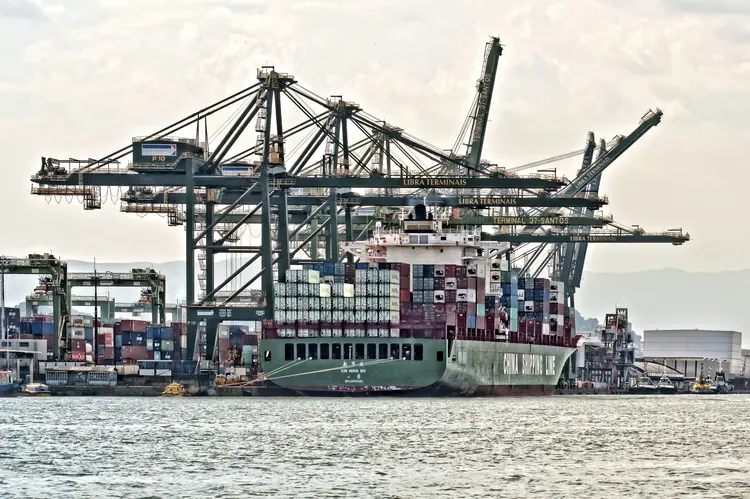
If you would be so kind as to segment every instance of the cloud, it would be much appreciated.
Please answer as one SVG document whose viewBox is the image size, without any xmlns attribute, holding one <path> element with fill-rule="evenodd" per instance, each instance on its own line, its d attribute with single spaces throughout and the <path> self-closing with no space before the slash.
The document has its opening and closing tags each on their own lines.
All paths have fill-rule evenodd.
<svg viewBox="0 0 750 499">
<path fill-rule="evenodd" d="M 30 0 L 3 0 L 0 4 L 0 18 L 42 19 L 48 19 L 43 10 L 35 3 Z"/>
<path fill-rule="evenodd" d="M 582 148 L 588 129 L 605 138 L 631 132 L 647 109 L 660 106 L 665 113 L 663 123 L 638 142 L 604 173 L 602 192 L 608 194 L 616 220 L 656 230 L 682 225 L 695 237 L 682 248 L 654 245 L 599 245 L 591 249 L 588 270 L 672 266 L 687 268 L 742 266 L 747 241 L 732 217 L 717 217 L 705 209 L 706 186 L 722 194 L 723 213 L 742 213 L 743 186 L 750 178 L 741 165 L 748 134 L 748 72 L 747 22 L 739 2 L 730 17 L 726 1 L 714 15 L 704 9 L 712 3 L 632 1 L 623 9 L 608 1 L 580 0 L 572 10 L 568 0 L 495 1 L 466 0 L 458 10 L 454 2 L 433 0 L 371 2 L 180 0 L 80 0 L 57 12 L 60 20 L 44 31 L 14 23 L 0 37 L 6 48 L 2 56 L 0 140 L 13 165 L 0 185 L 0 200 L 31 217 L 4 226 L 6 252 L 21 252 L 39 242 L 27 229 L 31 223 L 65 256 L 169 260 L 182 255 L 185 234 L 157 217 L 138 218 L 118 213 L 116 209 L 84 213 L 78 204 L 46 206 L 44 199 L 28 195 L 28 176 L 37 168 L 39 156 L 84 157 L 101 155 L 125 145 L 132 136 L 152 131 L 254 82 L 256 68 L 268 63 L 295 75 L 300 84 L 322 96 L 338 94 L 361 105 L 366 111 L 442 148 L 451 146 L 470 106 L 488 35 L 498 33 L 504 42 L 483 156 L 495 163 L 512 166 Z M 554 165 L 568 175 L 580 165 L 577 159 Z M 229 114 L 208 119 L 212 134 Z M 252 131 L 242 144 L 256 140 Z M 726 255 L 715 259 L 718 246 Z"/>
</svg>

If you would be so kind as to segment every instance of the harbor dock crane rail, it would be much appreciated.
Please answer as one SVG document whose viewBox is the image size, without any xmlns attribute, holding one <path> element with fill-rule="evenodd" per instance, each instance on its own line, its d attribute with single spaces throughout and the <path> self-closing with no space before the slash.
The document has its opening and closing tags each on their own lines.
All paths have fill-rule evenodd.
<svg viewBox="0 0 750 499">
<path fill-rule="evenodd" d="M 100 209 L 103 189 L 127 189 L 120 199 L 122 212 L 163 214 L 171 225 L 185 226 L 188 346 L 192 357 L 199 323 L 206 323 L 206 356 L 213 359 L 217 325 L 224 320 L 259 320 L 269 317 L 274 305 L 273 283 L 275 274 L 283 281 L 286 268 L 298 263 L 320 261 L 318 250 L 323 240 L 326 260 L 353 260 L 351 255 L 341 255 L 340 240 L 353 241 L 367 235 L 377 217 L 356 214 L 359 207 L 409 207 L 423 202 L 436 207 L 461 207 L 471 211 L 469 222 L 500 228 L 484 236 L 519 244 L 550 242 L 685 242 L 690 236 L 675 233 L 625 234 L 622 229 L 581 233 L 555 229 L 561 226 L 612 227 L 613 219 L 593 213 L 607 203 L 606 197 L 588 196 L 583 190 L 591 181 L 590 172 L 607 164 L 595 164 L 574 179 L 542 172 L 523 176 L 480 160 L 494 78 L 482 78 L 472 119 L 471 146 L 466 156 L 446 151 L 365 112 L 359 105 L 336 94 L 324 99 L 300 85 L 294 77 L 266 65 L 258 70 L 256 83 L 147 136 L 135 137 L 131 144 L 93 161 L 44 159 L 38 173 L 32 177 L 32 195 L 82 197 L 85 210 Z M 226 132 L 215 144 L 200 140 L 201 125 L 208 136 L 208 121 L 235 104 L 238 112 L 225 122 Z M 217 285 L 217 259 L 218 253 L 253 254 Z M 261 245 L 244 246 L 238 236 L 249 223 L 260 223 Z M 259 278 L 262 296 L 255 304 L 236 300 Z M 227 289 L 250 265 L 260 259 L 260 272 L 232 290 Z M 500 40 L 492 38 L 485 52 L 484 73 Z M 195 139 L 168 137 L 195 124 Z M 538 224 L 548 229 L 540 233 L 509 230 L 515 226 L 526 227 Z M 514 213 L 501 213 L 502 220 L 485 212 L 500 207 L 513 207 Z M 586 208 L 580 215 L 562 215 L 561 209 Z M 201 290 L 200 297 L 194 288 L 199 269 Z M 133 158 L 124 168 L 119 164 L 126 156 Z"/>
</svg>

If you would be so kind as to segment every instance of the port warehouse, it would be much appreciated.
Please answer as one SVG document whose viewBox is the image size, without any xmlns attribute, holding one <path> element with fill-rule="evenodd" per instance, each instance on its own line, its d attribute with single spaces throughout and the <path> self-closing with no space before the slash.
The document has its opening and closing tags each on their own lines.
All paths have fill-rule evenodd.
<svg viewBox="0 0 750 499">
<path fill-rule="evenodd" d="M 750 351 L 742 349 L 742 333 L 736 331 L 689 329 L 654 329 L 644 331 L 644 352 L 643 356 L 645 360 L 664 364 L 684 374 L 686 378 L 693 379 L 700 374 L 702 367 L 705 375 L 711 376 L 718 371 L 724 371 L 729 378 L 743 378 L 748 375 L 747 370 L 750 366 L 750 359 L 746 354 Z"/>
</svg>

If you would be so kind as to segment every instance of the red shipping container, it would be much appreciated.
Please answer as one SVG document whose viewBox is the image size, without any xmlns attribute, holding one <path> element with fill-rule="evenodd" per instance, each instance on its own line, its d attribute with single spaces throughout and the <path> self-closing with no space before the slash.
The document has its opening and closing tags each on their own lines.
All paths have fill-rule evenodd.
<svg viewBox="0 0 750 499">
<path fill-rule="evenodd" d="M 115 356 L 115 351 L 114 347 L 104 347 L 102 353 L 99 357 L 103 359 L 104 360 L 114 360 Z"/>
<path fill-rule="evenodd" d="M 71 351 L 70 353 L 70 357 L 71 361 L 76 362 L 83 362 L 85 359 L 85 353 L 82 351 Z"/>
<path fill-rule="evenodd" d="M 401 265 L 400 273 L 402 277 L 405 276 L 411 276 L 411 265 L 405 263 Z"/>
<path fill-rule="evenodd" d="M 400 280 L 400 289 L 405 290 L 409 290 L 411 284 L 410 277 L 408 276 L 401 275 Z"/>
<path fill-rule="evenodd" d="M 71 340 L 71 350 L 76 351 L 81 351 L 85 352 L 85 340 L 76 339 L 72 339 L 74 340 Z"/>
<path fill-rule="evenodd" d="M 404 303 L 408 303 L 411 302 L 411 292 L 407 289 L 401 289 L 400 292 L 400 302 Z"/>
<path fill-rule="evenodd" d="M 477 289 L 477 282 L 478 282 L 476 277 L 468 277 L 467 280 L 467 286 L 465 286 L 465 288 L 470 289 Z M 464 286 L 459 285 L 458 287 L 460 288 L 464 288 Z"/>
<path fill-rule="evenodd" d="M 122 320 L 120 326 L 120 330 L 123 332 L 140 332 L 145 333 L 147 329 L 147 322 L 139 320 Z"/>
<path fill-rule="evenodd" d="M 451 277 L 456 277 L 456 265 L 445 265 L 445 276 L 446 278 Z"/>
<path fill-rule="evenodd" d="M 146 360 L 148 357 L 148 351 L 146 346 L 122 346 L 121 357 L 123 360 L 127 359 L 132 360 Z"/>
</svg>

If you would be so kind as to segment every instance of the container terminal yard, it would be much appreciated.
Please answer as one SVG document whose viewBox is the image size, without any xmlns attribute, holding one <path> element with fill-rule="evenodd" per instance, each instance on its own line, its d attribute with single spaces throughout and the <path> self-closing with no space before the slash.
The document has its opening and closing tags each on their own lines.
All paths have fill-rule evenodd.
<svg viewBox="0 0 750 499">
<path fill-rule="evenodd" d="M 128 273 L 69 273 L 66 262 L 50 254 L 0 258 L 2 281 L 14 274 L 40 274 L 39 286 L 27 297 L 29 317 L 20 318 L 20 309 L 0 314 L 7 364 L 33 357 L 51 390 L 68 393 L 159 393 L 167 382 L 177 379 L 191 393 L 245 394 L 418 393 L 477 395 L 539 394 L 580 388 L 581 365 L 575 303 L 589 243 L 683 244 L 691 239 L 681 228 L 650 232 L 600 213 L 609 200 L 598 191 L 602 174 L 616 159 L 662 121 L 662 110 L 646 110 L 630 133 L 596 141 L 593 131 L 586 134 L 583 149 L 512 168 L 498 166 L 482 158 L 495 79 L 504 50 L 498 38 L 491 37 L 485 48 L 474 100 L 452 149 L 438 147 L 366 112 L 361 106 L 338 95 L 323 98 L 302 86 L 295 77 L 267 65 L 258 70 L 256 83 L 96 160 L 44 156 L 32 179 L 32 194 L 56 200 L 78 198 L 85 210 L 99 210 L 110 192 L 118 191 L 121 213 L 157 214 L 185 232 L 186 303 L 166 304 L 166 278 L 156 269 L 133 269 Z M 628 391 L 631 365 L 635 364 L 630 334 L 606 319 L 601 338 L 608 344 L 607 388 Z M 98 294 L 102 287 L 140 287 L 138 303 L 120 304 Z M 209 118 L 235 109 L 219 141 L 209 141 Z M 219 283 L 218 256 L 245 255 L 244 263 Z M 552 163 L 582 156 L 581 165 L 573 179 L 558 175 Z M 151 322 L 114 318 L 117 312 L 141 311 L 151 314 Z M 241 235 L 249 225 L 260 226 L 260 243 L 248 244 Z M 236 286 L 237 278 L 257 260 L 262 271 Z M 94 305 L 94 318 L 74 311 L 74 307 Z M 51 306 L 51 315 L 39 315 L 39 308 Z M 72 293 L 83 286 L 86 296 Z"/>
</svg>

